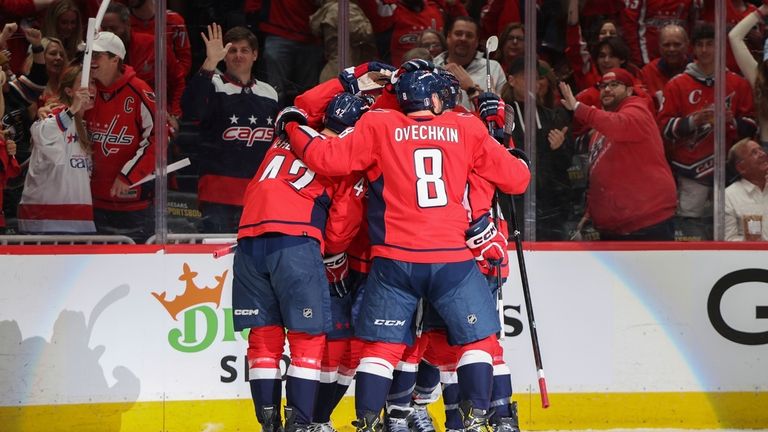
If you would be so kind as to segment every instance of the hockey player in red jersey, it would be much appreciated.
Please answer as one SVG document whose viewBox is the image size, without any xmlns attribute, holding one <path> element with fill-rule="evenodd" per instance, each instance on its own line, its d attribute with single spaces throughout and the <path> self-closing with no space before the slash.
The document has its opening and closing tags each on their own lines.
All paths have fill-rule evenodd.
<svg viewBox="0 0 768 432">
<path fill-rule="evenodd" d="M 374 260 L 356 326 L 356 335 L 366 341 L 356 379 L 356 428 L 366 431 L 377 430 L 394 368 L 408 344 L 412 343 L 411 324 L 418 299 L 425 296 L 445 319 L 451 342 L 461 346 L 457 373 L 460 383 L 465 428 L 474 431 L 488 431 L 492 369 L 492 357 L 497 345 L 495 334 L 500 328 L 491 296 L 477 296 L 476 291 L 487 287 L 464 240 L 468 216 L 462 204 L 468 173 L 474 172 L 508 193 L 522 193 L 527 186 L 530 174 L 525 164 L 511 156 L 488 135 L 485 126 L 471 114 L 444 113 L 439 93 L 445 83 L 436 71 L 419 70 L 402 74 L 394 86 L 403 113 L 375 109 L 362 117 L 353 131 L 338 138 L 326 138 L 295 122 L 302 119 L 295 111 L 275 122 L 278 132 L 285 130 L 291 138 L 292 148 L 309 166 L 327 175 L 342 175 L 364 170 L 369 183 L 368 222 Z"/>
<path fill-rule="evenodd" d="M 247 187 L 234 260 L 233 302 L 234 324 L 236 330 L 250 328 L 248 354 L 250 384 L 257 417 L 264 431 L 275 432 L 280 429 L 281 374 L 279 365 L 287 332 L 292 361 L 287 373 L 286 385 L 285 432 L 307 431 L 314 416 L 315 398 L 319 385 L 326 334 L 331 329 L 331 308 L 329 290 L 329 276 L 342 278 L 341 261 L 336 255 L 345 250 L 355 233 L 361 210 L 361 195 L 355 187 L 361 180 L 360 174 L 333 178 L 316 174 L 291 152 L 291 142 L 281 138 L 274 141 L 257 172 Z M 326 266 L 323 261 L 323 251 L 332 257 Z"/>
<path fill-rule="evenodd" d="M 335 432 L 330 422 L 331 414 L 344 395 L 353 378 L 359 359 L 360 343 L 354 338 L 352 324 L 352 308 L 358 296 L 357 288 L 362 277 L 358 261 L 360 256 L 351 257 L 347 255 L 368 244 L 367 239 L 361 244 L 359 230 L 352 242 L 336 230 L 335 226 L 339 221 L 329 220 L 326 235 L 327 248 L 324 261 L 330 287 L 330 295 L 332 327 L 326 335 L 326 344 L 321 364 L 321 373 L 312 422 L 314 432 Z M 337 136 L 356 123 L 362 114 L 368 111 L 372 100 L 347 93 L 340 93 L 331 100 L 326 109 L 323 122 L 325 126 L 324 135 Z M 358 182 L 353 186 L 356 203 L 355 210 L 363 210 L 367 185 L 360 175 Z M 353 226 L 357 228 L 363 217 L 362 211 L 351 214 L 343 215 L 342 226 Z M 363 230 L 363 235 L 367 235 L 367 230 Z"/>
</svg>

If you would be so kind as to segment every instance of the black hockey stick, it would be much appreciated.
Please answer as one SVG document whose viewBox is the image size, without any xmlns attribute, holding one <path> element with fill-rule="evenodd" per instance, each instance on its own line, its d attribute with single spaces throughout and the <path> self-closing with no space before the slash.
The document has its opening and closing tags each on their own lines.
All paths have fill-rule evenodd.
<svg viewBox="0 0 768 432">
<path fill-rule="evenodd" d="M 499 340 L 505 339 L 504 305 L 502 291 L 503 283 L 501 272 L 502 271 L 503 260 L 496 265 L 497 310 L 501 329 L 499 336 Z M 487 39 L 485 47 L 486 55 L 486 91 L 491 92 L 490 54 L 498 49 L 498 37 L 494 35 Z M 495 227 L 498 233 L 500 227 L 499 218 L 500 217 L 498 191 L 495 189 L 492 200 L 492 214 Z M 494 136 L 493 123 L 488 123 L 489 133 Z"/>
<path fill-rule="evenodd" d="M 537 371 L 542 407 L 549 408 L 548 394 L 539 344 L 530 291 L 521 240 L 516 218 L 514 200 L 512 200 L 511 211 L 511 218 L 512 234 L 514 238 L 527 314 L 530 331 L 535 363 Z M 497 268 L 497 302 L 502 329 L 500 340 L 504 336 L 504 322 L 501 269 L 501 262 Z M 491 92 L 491 81 L 489 57 L 491 52 L 496 50 L 498 46 L 498 40 L 497 36 L 490 36 L 486 43 L 486 53 L 487 91 Z M 500 213 L 498 207 L 498 191 L 495 191 L 492 205 L 498 217 Z M 493 125 L 488 123 L 489 131 L 493 137 Z M 497 230 L 498 228 L 498 219 L 494 218 Z"/>
</svg>

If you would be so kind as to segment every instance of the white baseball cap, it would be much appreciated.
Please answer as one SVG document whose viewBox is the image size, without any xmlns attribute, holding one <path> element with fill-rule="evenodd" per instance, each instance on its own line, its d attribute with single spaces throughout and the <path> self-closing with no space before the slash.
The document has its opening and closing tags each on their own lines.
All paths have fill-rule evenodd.
<svg viewBox="0 0 768 432">
<path fill-rule="evenodd" d="M 93 41 L 92 51 L 99 52 L 108 52 L 117 55 L 120 59 L 124 59 L 126 52 L 125 47 L 121 39 L 113 33 L 105 31 L 102 31 L 97 33 L 97 34 Z"/>
</svg>

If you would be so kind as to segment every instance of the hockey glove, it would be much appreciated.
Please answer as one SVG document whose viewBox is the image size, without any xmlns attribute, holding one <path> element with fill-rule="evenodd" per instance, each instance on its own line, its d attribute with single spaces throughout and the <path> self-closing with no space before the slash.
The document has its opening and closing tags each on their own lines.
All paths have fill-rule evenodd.
<svg viewBox="0 0 768 432">
<path fill-rule="evenodd" d="M 471 224 L 471 225 L 465 232 L 466 245 L 467 245 L 481 269 L 485 267 L 489 268 L 501 264 L 506 256 L 507 252 L 507 240 L 496 227 L 491 219 L 488 215 L 484 215 Z"/>
<path fill-rule="evenodd" d="M 505 125 L 505 103 L 500 97 L 490 92 L 482 92 L 477 99 L 477 110 L 480 117 L 485 123 L 493 125 L 494 129 L 499 129 L 503 130 Z"/>
<path fill-rule="evenodd" d="M 414 59 L 406 62 L 401 65 L 396 71 L 393 75 L 391 80 L 394 85 L 397 81 L 403 74 L 420 70 L 434 71 L 436 69 L 435 65 L 431 62 L 423 59 Z"/>
<path fill-rule="evenodd" d="M 289 122 L 296 122 L 302 125 L 307 125 L 308 122 L 307 117 L 307 113 L 303 110 L 294 106 L 288 106 L 279 112 L 275 121 L 275 133 L 278 138 L 285 139 L 287 135 L 285 128 Z"/>
<path fill-rule="evenodd" d="M 337 297 L 344 297 L 349 293 L 348 282 L 348 263 L 347 254 L 343 252 L 342 253 L 326 256 L 323 261 L 325 265 L 326 276 L 328 278 L 331 295 Z"/>
<path fill-rule="evenodd" d="M 357 80 L 369 72 L 374 71 L 378 72 L 385 71 L 395 71 L 395 67 L 388 64 L 376 61 L 371 61 L 357 66 L 344 69 L 339 75 L 339 80 L 346 92 L 353 94 L 358 94 L 361 90 Z"/>
<path fill-rule="evenodd" d="M 508 150 L 510 154 L 525 162 L 528 167 L 530 168 L 530 161 L 526 153 L 522 150 L 518 148 L 509 148 Z"/>
</svg>

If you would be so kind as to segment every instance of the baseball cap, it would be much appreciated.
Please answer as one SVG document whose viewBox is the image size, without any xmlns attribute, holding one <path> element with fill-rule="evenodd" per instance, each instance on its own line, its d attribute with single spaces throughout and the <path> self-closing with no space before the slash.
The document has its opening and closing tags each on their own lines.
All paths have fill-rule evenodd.
<svg viewBox="0 0 768 432">
<path fill-rule="evenodd" d="M 92 51 L 99 52 L 108 52 L 117 55 L 120 59 L 124 59 L 126 52 L 125 47 L 121 39 L 113 33 L 105 31 L 100 31 L 96 36 L 93 41 Z"/>
<path fill-rule="evenodd" d="M 632 87 L 634 83 L 633 76 L 629 72 L 624 69 L 620 68 L 613 68 L 604 73 L 601 79 L 601 84 L 607 84 L 611 82 L 616 81 L 620 82 L 628 87 Z"/>
</svg>

